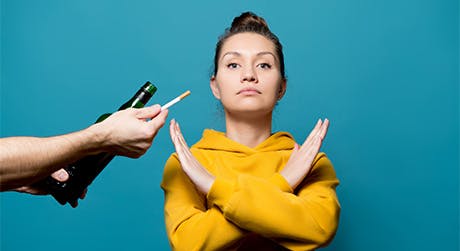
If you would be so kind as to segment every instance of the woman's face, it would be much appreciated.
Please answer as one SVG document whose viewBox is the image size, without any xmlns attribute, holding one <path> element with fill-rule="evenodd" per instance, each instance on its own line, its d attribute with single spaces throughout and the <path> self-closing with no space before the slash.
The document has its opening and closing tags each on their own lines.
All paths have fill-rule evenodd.
<svg viewBox="0 0 460 251">
<path fill-rule="evenodd" d="M 211 88 L 215 97 L 221 101 L 226 111 L 232 113 L 249 113 L 255 116 L 254 112 L 263 115 L 271 113 L 276 103 L 284 94 L 286 86 L 286 81 L 281 77 L 279 64 L 279 60 L 276 55 L 274 45 L 270 40 L 259 34 L 246 32 L 234 35 L 228 38 L 223 44 L 218 61 L 218 70 L 215 76 L 211 78 Z"/>
</svg>

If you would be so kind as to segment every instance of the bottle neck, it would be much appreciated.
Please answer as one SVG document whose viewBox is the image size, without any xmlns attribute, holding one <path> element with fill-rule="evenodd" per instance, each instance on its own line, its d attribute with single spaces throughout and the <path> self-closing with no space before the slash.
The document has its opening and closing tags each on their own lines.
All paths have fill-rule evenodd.
<svg viewBox="0 0 460 251">
<path fill-rule="evenodd" d="M 121 110 L 129 108 L 141 108 L 145 106 L 145 105 L 149 100 L 152 96 L 152 94 L 142 89 L 141 89 L 128 101 L 122 105 L 122 106 L 118 109 Z"/>
</svg>

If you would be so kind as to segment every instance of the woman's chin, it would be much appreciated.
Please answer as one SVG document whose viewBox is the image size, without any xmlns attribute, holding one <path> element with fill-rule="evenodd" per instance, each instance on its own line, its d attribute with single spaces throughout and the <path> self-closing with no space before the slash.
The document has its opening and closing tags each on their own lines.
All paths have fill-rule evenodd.
<svg viewBox="0 0 460 251">
<path fill-rule="evenodd" d="M 232 109 L 225 109 L 229 115 L 234 116 L 245 117 L 254 118 L 258 118 L 267 116 L 271 116 L 274 107 L 249 106 L 245 106 L 243 107 L 235 107 Z"/>
</svg>

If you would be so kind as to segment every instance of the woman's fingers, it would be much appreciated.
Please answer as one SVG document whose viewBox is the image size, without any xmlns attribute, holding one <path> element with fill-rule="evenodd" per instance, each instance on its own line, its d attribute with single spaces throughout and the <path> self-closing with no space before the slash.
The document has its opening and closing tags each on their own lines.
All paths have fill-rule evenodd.
<svg viewBox="0 0 460 251">
<path fill-rule="evenodd" d="M 302 163 L 303 164 L 305 168 L 304 175 L 308 174 L 312 166 L 313 162 L 315 158 L 318 153 L 321 146 L 321 138 L 317 134 L 311 141 L 308 148 L 305 148 L 303 152 L 299 153 L 300 163 Z"/>
<path fill-rule="evenodd" d="M 295 142 L 293 152 L 297 152 L 299 150 L 300 146 L 296 143 Z"/>
<path fill-rule="evenodd" d="M 171 139 L 175 148 L 176 152 L 179 156 L 179 158 L 182 153 L 182 150 L 181 145 L 178 139 L 177 132 L 175 128 L 175 122 L 174 118 L 170 123 L 170 133 Z"/>
<path fill-rule="evenodd" d="M 188 146 L 181 132 L 180 127 L 178 122 L 176 122 L 176 128 L 179 139 L 182 145 L 188 149 Z"/>
<path fill-rule="evenodd" d="M 321 147 L 323 140 L 326 136 L 329 124 L 329 120 L 325 118 L 324 123 L 320 118 L 314 128 L 309 135 L 302 146 L 295 145 L 290 157 L 284 169 L 280 172 L 286 179 L 294 190 L 300 182 L 306 177 L 311 170 L 314 161 Z"/>
<path fill-rule="evenodd" d="M 170 126 L 170 130 L 171 138 L 172 140 L 179 158 L 179 159 L 183 166 L 188 166 L 193 164 L 192 161 L 193 163 L 192 155 L 189 148 L 184 139 L 180 131 L 179 125 L 178 124 L 175 120 L 171 120 Z"/>
<path fill-rule="evenodd" d="M 322 140 L 320 136 L 318 135 L 317 135 L 312 142 L 312 143 L 308 149 L 307 153 L 307 157 L 309 161 L 309 163 L 312 163 L 314 159 L 318 153 L 321 146 Z"/>
<path fill-rule="evenodd" d="M 190 157 L 191 154 L 188 146 L 180 130 L 179 123 L 177 122 L 175 122 L 175 129 L 177 137 L 177 139 L 181 147 L 181 149 L 183 153 L 186 157 Z"/>
<path fill-rule="evenodd" d="M 173 122 L 174 124 L 174 120 L 173 118 L 170 122 L 169 129 L 171 139 L 174 145 L 175 141 L 174 139 L 175 137 L 175 132 Z"/>
<path fill-rule="evenodd" d="M 316 124 L 315 126 L 306 139 L 302 145 L 302 146 L 311 142 L 312 141 L 314 136 L 317 135 L 317 134 L 320 129 L 322 124 L 322 120 L 320 119 L 319 119 Z"/>
<path fill-rule="evenodd" d="M 324 121 L 318 134 L 320 137 L 322 141 L 325 137 L 327 133 L 329 124 L 329 120 L 326 118 Z"/>
<path fill-rule="evenodd" d="M 177 126 L 177 122 L 175 120 L 171 120 L 170 129 L 172 137 L 174 137 L 174 143 L 181 147 L 184 146 L 181 140 L 180 139 L 180 133 Z"/>
<path fill-rule="evenodd" d="M 320 144 L 325 137 L 326 136 L 329 124 L 329 120 L 326 118 L 324 121 L 324 123 L 320 118 L 316 125 L 314 129 L 311 132 L 304 143 L 300 148 L 305 150 L 309 148 L 313 143 L 316 137 L 319 137 L 321 140 Z"/>
</svg>

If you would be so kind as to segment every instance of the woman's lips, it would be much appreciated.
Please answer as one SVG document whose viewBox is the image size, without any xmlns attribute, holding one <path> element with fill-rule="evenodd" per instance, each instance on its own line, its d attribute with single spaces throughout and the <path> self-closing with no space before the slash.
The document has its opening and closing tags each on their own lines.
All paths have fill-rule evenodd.
<svg viewBox="0 0 460 251">
<path fill-rule="evenodd" d="M 252 95 L 261 94 L 261 90 L 260 92 L 259 90 L 255 88 L 252 88 L 248 87 L 250 88 L 245 88 L 240 90 L 240 91 L 237 92 L 237 95 L 243 94 L 244 95 Z"/>
</svg>

